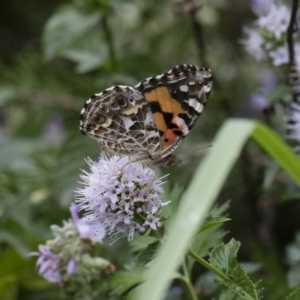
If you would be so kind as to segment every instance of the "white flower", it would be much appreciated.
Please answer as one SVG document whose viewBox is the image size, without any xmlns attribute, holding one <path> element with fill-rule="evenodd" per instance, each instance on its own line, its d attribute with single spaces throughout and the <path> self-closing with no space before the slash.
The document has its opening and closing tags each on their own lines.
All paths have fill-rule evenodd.
<svg viewBox="0 0 300 300">
<path fill-rule="evenodd" d="M 285 33 L 288 27 L 290 19 L 290 10 L 286 5 L 280 4 L 271 4 L 273 5 L 269 5 L 269 9 L 268 12 L 261 16 L 259 18 L 256 22 L 258 26 L 268 31 L 278 40 L 282 38 L 282 34 Z"/>
<path fill-rule="evenodd" d="M 260 34 L 256 31 L 249 28 L 244 28 L 244 32 L 249 36 L 247 38 L 242 40 L 241 43 L 245 46 L 246 50 L 250 53 L 259 61 L 266 58 L 265 52 L 263 48 L 264 42 L 264 41 Z"/>
<path fill-rule="evenodd" d="M 287 47 L 287 45 L 286 45 L 279 47 L 274 50 L 270 51 L 269 50 L 269 55 L 272 59 L 274 67 L 275 66 L 279 66 L 283 64 L 285 64 L 289 62 L 289 55 Z"/>
<path fill-rule="evenodd" d="M 156 174 L 152 169 L 137 162 L 132 162 L 129 157 L 112 156 L 110 159 L 102 155 L 97 163 L 89 159 L 87 161 L 92 173 L 84 172 L 81 177 L 85 186 L 81 189 L 77 189 L 76 194 L 76 202 L 84 207 L 87 213 L 87 217 L 90 222 L 99 222 L 104 225 L 108 234 L 115 237 L 126 236 L 128 240 L 132 240 L 135 232 L 144 233 L 149 229 L 156 230 L 163 225 L 158 216 L 161 207 L 168 204 L 169 202 L 162 203 L 160 196 L 164 190 L 160 187 L 163 181 L 156 179 Z"/>
</svg>

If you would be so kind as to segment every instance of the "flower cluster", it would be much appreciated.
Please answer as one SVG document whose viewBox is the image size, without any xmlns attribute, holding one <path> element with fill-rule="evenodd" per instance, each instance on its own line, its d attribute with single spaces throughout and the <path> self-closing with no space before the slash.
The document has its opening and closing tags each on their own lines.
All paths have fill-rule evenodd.
<svg viewBox="0 0 300 300">
<path fill-rule="evenodd" d="M 55 282 L 62 285 L 74 281 L 74 278 L 90 278 L 94 275 L 98 276 L 101 271 L 114 271 L 114 266 L 106 260 L 99 257 L 92 257 L 89 255 L 89 251 L 97 242 L 101 242 L 105 233 L 104 228 L 97 226 L 98 230 L 96 235 L 93 228 L 88 223 L 85 218 L 79 218 L 78 213 L 78 208 L 73 203 L 70 208 L 72 217 L 72 220 L 64 221 L 62 227 L 52 225 L 51 229 L 55 239 L 48 240 L 45 245 L 39 245 L 39 252 L 32 254 L 40 256 L 39 257 L 36 264 L 37 265 L 38 273 L 50 282 Z"/>
<path fill-rule="evenodd" d="M 257 18 L 252 28 L 243 28 L 247 38 L 242 41 L 245 47 L 258 61 L 267 60 L 271 61 L 275 67 L 290 63 L 287 41 L 287 32 L 291 16 L 291 8 L 284 4 L 273 0 L 252 0 L 253 9 L 257 16 Z M 289 74 L 289 83 L 293 97 L 291 104 L 287 108 L 285 118 L 284 118 L 287 135 L 287 139 L 292 140 L 295 145 L 294 150 L 299 153 L 300 149 L 300 100 L 299 96 L 300 86 L 300 81 L 299 77 L 300 71 L 300 36 L 293 34 L 294 54 L 294 61 Z M 259 94 L 253 95 L 251 100 L 259 105 L 266 97 Z M 268 90 L 264 90 L 262 94 L 268 94 Z M 299 14 L 296 18 L 296 22 L 299 23 Z"/>
<path fill-rule="evenodd" d="M 242 41 L 246 49 L 259 61 L 269 59 L 275 67 L 289 63 L 289 57 L 286 39 L 286 34 L 290 19 L 290 8 L 286 5 L 269 0 L 260 1 L 256 0 L 253 3 L 253 9 L 257 16 L 257 19 L 252 28 L 246 27 L 244 31 L 247 38 Z M 300 41 L 295 41 L 295 59 L 299 69 L 300 69 L 300 52 L 296 49 L 300 50 Z"/>
<path fill-rule="evenodd" d="M 76 194 L 76 203 L 82 206 L 86 211 L 89 222 L 93 225 L 100 222 L 105 228 L 108 234 L 115 238 L 126 236 L 128 240 L 132 240 L 135 232 L 144 233 L 149 229 L 156 230 L 162 226 L 162 222 L 159 216 L 160 208 L 170 202 L 163 203 L 160 198 L 163 191 L 161 187 L 163 179 L 156 179 L 156 174 L 152 169 L 137 162 L 132 162 L 129 157 L 125 156 L 121 157 L 117 156 L 107 157 L 103 154 L 97 163 L 89 159 L 87 161 L 92 173 L 85 172 L 81 176 L 84 186 L 82 189 L 77 189 Z"/>
</svg>

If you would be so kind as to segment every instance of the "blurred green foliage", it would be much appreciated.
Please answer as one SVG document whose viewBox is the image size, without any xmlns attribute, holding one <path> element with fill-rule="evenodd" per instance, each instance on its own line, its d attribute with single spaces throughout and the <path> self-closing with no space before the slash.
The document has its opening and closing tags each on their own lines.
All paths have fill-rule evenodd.
<svg viewBox="0 0 300 300">
<path fill-rule="evenodd" d="M 149 76 L 162 73 L 179 63 L 189 63 L 211 68 L 215 78 L 215 85 L 205 112 L 177 152 L 182 154 L 183 164 L 161 171 L 165 173 L 171 172 L 170 180 L 165 185 L 165 198 L 174 200 L 172 209 L 176 209 L 176 202 L 187 187 L 198 163 L 217 130 L 228 117 L 249 117 L 263 120 L 282 134 L 282 107 L 278 105 L 272 106 L 272 101 L 286 96 L 285 86 L 274 90 L 269 105 L 277 114 L 270 114 L 271 109 L 265 109 L 266 114 L 261 114 L 261 108 L 251 102 L 251 94 L 258 91 L 262 73 L 269 67 L 257 63 L 245 52 L 240 42 L 243 37 L 242 27 L 252 22 L 254 18 L 250 8 L 250 1 L 193 1 L 83 0 L 63 1 L 13 0 L 2 2 L 0 12 L 0 234 L 0 299 L 56 299 L 60 292 L 56 285 L 48 283 L 35 272 L 35 259 L 27 256 L 27 252 L 36 251 L 37 245 L 49 238 L 51 224 L 61 224 L 62 220 L 69 218 L 68 206 L 73 199 L 81 168 L 86 169 L 85 157 L 97 158 L 99 154 L 97 143 L 79 134 L 79 113 L 85 100 L 92 94 L 115 84 L 132 85 Z M 233 221 L 225 223 L 225 229 L 229 231 L 224 240 L 229 241 L 233 237 L 241 242 L 239 260 L 259 264 L 259 270 L 250 276 L 264 279 L 264 292 L 268 299 L 281 299 L 293 287 L 299 284 L 299 234 L 296 242 L 286 251 L 286 247 L 292 243 L 299 226 L 300 205 L 298 188 L 254 143 L 248 142 L 218 198 L 219 204 L 231 199 L 231 205 L 228 214 Z M 134 259 L 124 245 L 128 246 L 127 241 L 121 240 L 112 245 L 105 243 L 101 251 L 120 269 L 129 269 Z M 200 284 L 201 299 L 211 299 L 207 285 L 203 284 L 206 271 L 202 268 L 194 268 L 193 281 Z M 213 240 L 218 241 L 225 235 L 223 231 L 218 233 Z M 224 294 L 221 299 L 231 299 Z M 130 247 L 138 247 L 137 242 Z"/>
</svg>

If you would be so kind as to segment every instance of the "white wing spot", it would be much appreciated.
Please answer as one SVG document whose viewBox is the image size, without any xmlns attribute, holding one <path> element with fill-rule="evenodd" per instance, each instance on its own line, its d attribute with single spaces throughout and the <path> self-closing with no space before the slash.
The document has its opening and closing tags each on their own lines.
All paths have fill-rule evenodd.
<svg viewBox="0 0 300 300">
<path fill-rule="evenodd" d="M 186 85 L 182 85 L 181 84 L 180 89 L 182 92 L 187 92 L 188 90 L 188 86 Z"/>
<path fill-rule="evenodd" d="M 115 86 L 108 88 L 104 91 L 111 91 L 115 89 Z"/>
<path fill-rule="evenodd" d="M 202 105 L 199 101 L 198 103 L 197 101 L 195 109 L 198 113 L 202 113 L 204 107 L 203 104 Z"/>
<path fill-rule="evenodd" d="M 210 91 L 211 89 L 211 87 L 209 86 L 204 86 L 204 90 L 206 93 Z"/>
<path fill-rule="evenodd" d="M 198 113 L 201 113 L 202 112 L 204 107 L 203 104 L 197 101 L 196 98 L 190 98 L 188 102 L 189 106 L 194 108 Z"/>
</svg>

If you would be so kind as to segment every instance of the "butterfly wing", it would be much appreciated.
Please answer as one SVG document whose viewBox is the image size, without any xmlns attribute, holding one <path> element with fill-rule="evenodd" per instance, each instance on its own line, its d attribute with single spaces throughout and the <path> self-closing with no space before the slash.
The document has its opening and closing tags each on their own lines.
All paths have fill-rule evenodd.
<svg viewBox="0 0 300 300">
<path fill-rule="evenodd" d="M 159 151 L 160 139 L 158 131 L 154 123 L 152 113 L 148 104 L 143 95 L 137 90 L 128 86 L 115 86 L 100 93 L 92 95 L 90 99 L 86 101 L 84 107 L 81 112 L 80 119 L 80 131 L 84 134 L 96 139 L 100 144 L 103 151 L 114 154 L 119 154 L 128 155 L 138 160 L 148 159 L 158 151 Z"/>
<path fill-rule="evenodd" d="M 154 122 L 158 130 L 160 138 L 160 157 L 166 157 L 174 151 L 189 132 L 202 112 L 209 96 L 212 86 L 212 75 L 210 70 L 191 65 L 179 65 L 164 74 L 157 76 L 151 77 L 140 82 L 135 88 L 141 92 L 144 96 L 149 105 L 153 115 Z"/>
</svg>

